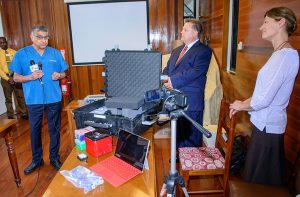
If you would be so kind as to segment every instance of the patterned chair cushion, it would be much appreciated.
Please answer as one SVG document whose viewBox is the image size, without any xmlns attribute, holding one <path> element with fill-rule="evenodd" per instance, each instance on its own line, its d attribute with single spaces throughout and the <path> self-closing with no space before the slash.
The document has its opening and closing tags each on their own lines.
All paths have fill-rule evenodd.
<svg viewBox="0 0 300 197">
<path fill-rule="evenodd" d="M 183 148 L 179 148 L 179 156 L 182 168 L 182 170 L 199 170 L 216 169 L 220 169 L 224 168 L 225 164 L 225 162 L 224 158 L 220 152 L 217 148 L 205 147 L 185 147 Z"/>
</svg>

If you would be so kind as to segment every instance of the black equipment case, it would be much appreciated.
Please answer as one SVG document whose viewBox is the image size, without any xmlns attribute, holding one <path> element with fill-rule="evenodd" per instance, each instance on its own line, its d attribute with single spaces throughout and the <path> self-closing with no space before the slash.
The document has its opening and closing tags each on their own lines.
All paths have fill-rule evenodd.
<svg viewBox="0 0 300 197">
<path fill-rule="evenodd" d="M 156 51 L 129 51 L 113 50 L 111 51 L 105 51 L 105 56 L 103 60 L 105 64 L 105 91 L 107 99 L 105 100 L 100 100 L 73 110 L 77 128 L 83 128 L 87 126 L 91 126 L 105 129 L 112 134 L 117 134 L 120 128 L 138 134 L 149 128 L 147 125 L 142 125 L 142 119 L 144 115 L 156 113 L 160 110 L 159 102 L 145 103 L 144 100 L 144 96 L 145 92 L 150 90 L 159 89 L 161 83 L 160 81 L 162 56 L 160 52 Z M 108 109 L 105 113 L 100 115 L 93 113 L 93 111 L 104 106 Z"/>
</svg>

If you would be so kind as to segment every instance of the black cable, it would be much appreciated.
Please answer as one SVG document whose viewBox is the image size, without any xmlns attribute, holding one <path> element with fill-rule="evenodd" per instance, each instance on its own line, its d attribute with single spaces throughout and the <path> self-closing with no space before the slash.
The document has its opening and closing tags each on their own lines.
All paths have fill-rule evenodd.
<svg viewBox="0 0 300 197">
<path fill-rule="evenodd" d="M 31 193 L 32 194 L 36 187 L 38 183 L 38 180 L 40 175 L 40 171 L 41 165 L 39 165 L 37 178 L 36 181 L 35 185 L 34 186 L 30 192 L 28 194 L 24 195 L 24 197 L 28 197 Z M 41 161 L 40 162 L 41 164 Z"/>
</svg>

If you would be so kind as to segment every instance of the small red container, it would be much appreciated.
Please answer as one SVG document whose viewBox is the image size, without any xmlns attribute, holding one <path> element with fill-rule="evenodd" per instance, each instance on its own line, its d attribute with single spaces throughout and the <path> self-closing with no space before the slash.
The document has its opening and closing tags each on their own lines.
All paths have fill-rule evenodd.
<svg viewBox="0 0 300 197">
<path fill-rule="evenodd" d="M 108 153 L 112 152 L 112 136 L 100 130 L 94 130 L 96 131 L 90 132 L 85 134 L 86 150 L 86 152 L 93 156 L 98 157 L 107 153 Z"/>
</svg>

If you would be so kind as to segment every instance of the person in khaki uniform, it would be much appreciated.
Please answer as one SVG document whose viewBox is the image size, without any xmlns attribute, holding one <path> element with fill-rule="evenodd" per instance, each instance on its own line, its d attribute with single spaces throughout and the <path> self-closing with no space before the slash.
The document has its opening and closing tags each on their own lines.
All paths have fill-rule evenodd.
<svg viewBox="0 0 300 197">
<path fill-rule="evenodd" d="M 15 55 L 16 51 L 10 48 L 8 48 L 7 41 L 5 37 L 0 37 L 0 71 L 1 83 L 3 90 L 5 98 L 5 102 L 7 110 L 7 116 L 10 120 L 14 118 L 14 112 L 12 102 L 12 93 L 14 92 L 16 96 L 19 107 L 20 110 L 22 114 L 21 117 L 24 119 L 28 119 L 25 102 L 24 101 L 24 97 L 22 88 L 22 84 L 14 82 L 13 77 L 13 72 L 8 69 L 9 65 L 12 60 L 13 56 Z"/>
</svg>

